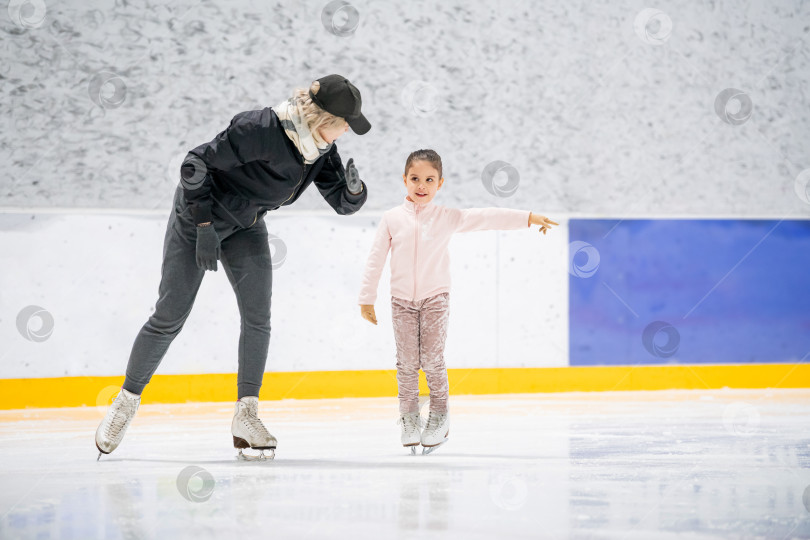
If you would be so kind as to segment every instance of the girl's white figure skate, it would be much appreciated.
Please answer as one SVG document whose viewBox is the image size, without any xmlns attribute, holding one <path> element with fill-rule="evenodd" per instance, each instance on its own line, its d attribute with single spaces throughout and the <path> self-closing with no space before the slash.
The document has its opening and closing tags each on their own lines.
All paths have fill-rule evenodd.
<svg viewBox="0 0 810 540">
<path fill-rule="evenodd" d="M 423 447 L 423 455 L 428 454 L 436 450 L 440 446 L 447 442 L 449 433 L 449 417 L 447 413 L 438 413 L 431 411 L 429 414 L 427 424 L 421 435 L 421 443 Z"/>
<path fill-rule="evenodd" d="M 412 456 L 416 454 L 416 448 L 420 443 L 420 417 L 418 412 L 413 413 L 406 413 L 402 415 L 399 422 L 401 425 L 401 442 L 404 447 L 410 447 Z"/>
<path fill-rule="evenodd" d="M 234 447 L 240 450 L 237 459 L 252 461 L 270 459 L 274 459 L 277 442 L 276 438 L 269 433 L 258 416 L 258 397 L 251 396 L 242 398 L 236 402 L 235 413 L 232 424 L 232 431 Z M 242 452 L 247 449 L 247 454 Z"/>
<path fill-rule="evenodd" d="M 132 393 L 122 388 L 108 410 L 104 418 L 98 427 L 95 436 L 96 447 L 100 451 L 97 461 L 99 460 L 102 454 L 108 454 L 115 450 L 121 442 L 127 429 L 135 414 L 139 406 L 140 400 L 140 396 Z"/>
</svg>

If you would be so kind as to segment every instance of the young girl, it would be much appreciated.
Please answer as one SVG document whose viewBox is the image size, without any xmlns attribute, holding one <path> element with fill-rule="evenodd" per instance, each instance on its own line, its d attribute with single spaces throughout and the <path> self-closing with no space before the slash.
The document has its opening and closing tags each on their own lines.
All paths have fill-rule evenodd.
<svg viewBox="0 0 810 540">
<path fill-rule="evenodd" d="M 414 453 L 417 445 L 422 444 L 424 453 L 428 453 L 446 441 L 449 432 L 448 401 L 448 379 L 443 355 L 448 325 L 450 280 L 449 241 L 454 233 L 481 230 L 507 230 L 539 225 L 543 234 L 557 223 L 543 216 L 526 211 L 492 208 L 462 210 L 430 204 L 443 183 L 441 158 L 434 150 L 416 150 L 407 158 L 403 178 L 407 193 L 403 204 L 384 213 L 368 258 L 359 299 L 362 317 L 377 325 L 374 305 L 378 283 L 388 254 L 391 249 L 391 273 L 392 319 L 397 350 L 397 373 L 402 431 L 401 442 Z M 421 434 L 418 404 L 418 373 L 420 366 L 425 373 L 430 391 L 430 410 L 427 422 Z"/>
</svg>

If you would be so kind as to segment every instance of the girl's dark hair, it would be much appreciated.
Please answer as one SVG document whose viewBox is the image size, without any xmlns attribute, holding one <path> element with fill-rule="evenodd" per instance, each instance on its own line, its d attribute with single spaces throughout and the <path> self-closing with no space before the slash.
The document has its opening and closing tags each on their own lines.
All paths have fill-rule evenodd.
<svg viewBox="0 0 810 540">
<path fill-rule="evenodd" d="M 442 178 L 442 163 L 441 158 L 438 153 L 431 149 L 421 149 L 413 152 L 408 156 L 405 167 L 405 175 L 407 176 L 409 169 L 414 161 L 426 161 L 432 164 L 437 170 L 439 174 L 439 178 Z"/>
</svg>

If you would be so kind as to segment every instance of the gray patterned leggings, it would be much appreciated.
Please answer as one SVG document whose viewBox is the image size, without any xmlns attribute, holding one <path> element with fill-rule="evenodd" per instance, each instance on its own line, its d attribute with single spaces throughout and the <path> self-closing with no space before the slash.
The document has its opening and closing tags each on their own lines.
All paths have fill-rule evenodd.
<svg viewBox="0 0 810 540">
<path fill-rule="evenodd" d="M 449 293 L 442 293 L 428 298 L 416 301 L 408 301 L 392 296 L 392 318 L 397 351 L 397 371 L 398 395 L 400 402 L 400 413 L 418 412 L 419 408 L 418 399 L 418 372 L 420 367 L 425 373 L 430 393 L 430 411 L 445 413 L 448 408 L 449 387 L 446 368 L 443 355 L 446 340 L 449 316 Z"/>
</svg>

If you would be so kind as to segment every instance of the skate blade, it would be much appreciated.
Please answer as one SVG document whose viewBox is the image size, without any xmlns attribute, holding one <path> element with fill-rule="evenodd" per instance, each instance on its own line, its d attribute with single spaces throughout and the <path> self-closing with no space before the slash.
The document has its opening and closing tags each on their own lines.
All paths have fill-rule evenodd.
<svg viewBox="0 0 810 540">
<path fill-rule="evenodd" d="M 422 455 L 428 455 L 436 450 L 447 442 L 448 442 L 448 439 L 444 439 L 443 441 L 436 445 L 427 447 L 423 447 L 422 451 Z"/>
<path fill-rule="evenodd" d="M 100 461 L 101 456 L 104 455 L 108 455 L 109 453 L 110 452 L 105 452 L 99 447 L 98 443 L 96 443 L 96 447 L 99 452 L 99 454 L 97 458 L 97 462 Z"/>
<path fill-rule="evenodd" d="M 239 452 L 237 456 L 237 460 L 244 461 L 265 461 L 274 460 L 275 456 L 275 449 L 252 449 L 248 448 L 246 449 L 239 449 Z"/>
<path fill-rule="evenodd" d="M 407 444 L 403 444 L 403 447 L 409 449 L 411 455 L 415 455 L 416 454 L 416 450 L 419 445 L 418 441 L 417 443 Z"/>
</svg>

